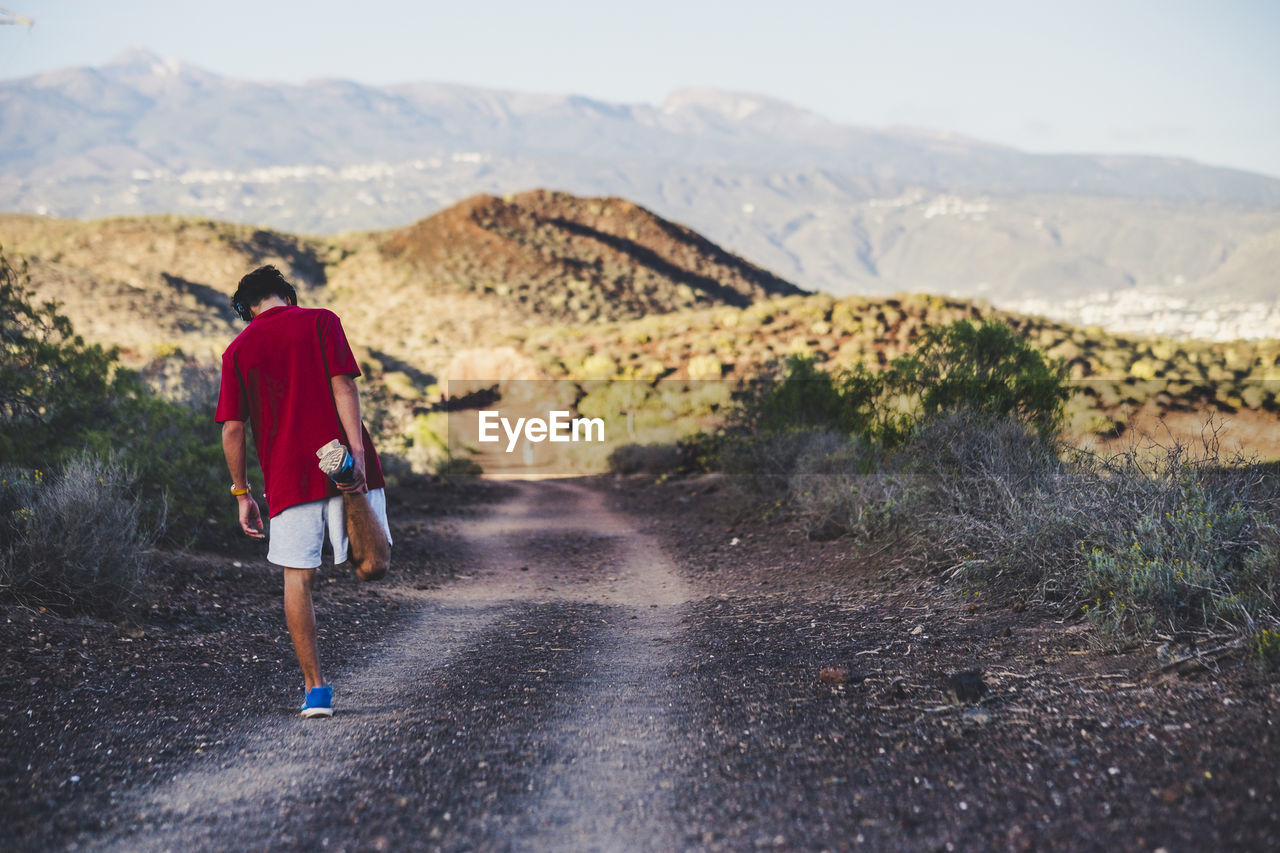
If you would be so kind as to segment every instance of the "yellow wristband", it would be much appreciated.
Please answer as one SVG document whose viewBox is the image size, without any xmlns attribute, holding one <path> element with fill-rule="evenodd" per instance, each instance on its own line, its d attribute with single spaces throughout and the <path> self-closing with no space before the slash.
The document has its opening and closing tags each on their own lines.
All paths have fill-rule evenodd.
<svg viewBox="0 0 1280 853">
<path fill-rule="evenodd" d="M 250 493 L 250 488 L 246 485 L 245 487 L 239 488 L 233 483 L 230 488 L 230 491 L 233 496 L 240 496 Z"/>
</svg>

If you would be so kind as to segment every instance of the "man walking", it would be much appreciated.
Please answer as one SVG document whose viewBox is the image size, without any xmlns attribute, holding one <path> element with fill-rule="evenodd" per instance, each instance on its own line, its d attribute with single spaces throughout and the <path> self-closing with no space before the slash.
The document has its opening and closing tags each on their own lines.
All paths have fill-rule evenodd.
<svg viewBox="0 0 1280 853">
<path fill-rule="evenodd" d="M 268 561 L 284 569 L 284 606 L 287 624 L 304 679 L 303 717 L 332 716 L 332 690 L 321 674 L 311 591 L 327 528 L 336 565 L 351 558 L 360 579 L 381 579 L 389 566 L 391 538 L 386 516 L 384 482 L 379 459 L 361 419 L 359 395 L 353 378 L 361 374 L 338 317 L 331 310 L 298 308 L 295 288 L 270 264 L 242 277 L 230 304 L 249 324 L 223 353 L 220 395 L 214 420 L 222 424 L 223 446 L 244 533 L 254 539 L 266 539 L 260 509 L 249 488 L 245 421 L 252 426 L 271 522 Z M 350 473 L 337 484 L 317 466 L 317 451 L 335 439 L 347 448 L 351 458 Z"/>
</svg>

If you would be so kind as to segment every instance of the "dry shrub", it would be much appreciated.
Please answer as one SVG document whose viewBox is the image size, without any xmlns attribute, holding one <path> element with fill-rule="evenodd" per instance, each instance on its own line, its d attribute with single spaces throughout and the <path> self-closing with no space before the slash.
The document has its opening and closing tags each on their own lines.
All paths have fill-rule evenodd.
<svg viewBox="0 0 1280 853">
<path fill-rule="evenodd" d="M 1277 595 L 1280 591 L 1280 479 L 1241 458 L 1222 459 L 1212 441 L 1196 452 L 1184 445 L 1136 447 L 1113 457 L 1078 451 L 1059 452 L 1050 444 L 1020 425 L 955 415 L 937 419 L 920 431 L 905 450 L 930 493 L 915 515 L 934 549 L 959 575 L 1080 607 L 1103 635 L 1117 640 L 1146 635 L 1153 631 L 1229 627 L 1255 631 L 1280 619 Z"/>
<path fill-rule="evenodd" d="M 932 419 L 895 456 L 925 492 L 915 515 L 919 532 L 929 538 L 933 555 L 951 564 L 962 564 L 991 580 L 1004 577 L 1021 586 L 1039 581 L 1045 574 L 1046 560 L 1066 549 L 1075 552 L 1077 534 L 1086 524 L 1093 505 L 1081 500 L 1085 495 L 1058 456 L 1053 445 L 1025 425 L 1012 420 L 983 418 L 965 412 Z"/>
<path fill-rule="evenodd" d="M 623 444 L 610 451 L 608 462 L 610 471 L 617 474 L 633 474 L 640 473 L 654 476 L 671 475 L 684 469 L 687 464 L 685 449 L 675 444 Z"/>
<path fill-rule="evenodd" d="M 726 445 L 721 463 L 741 492 L 775 519 L 790 515 L 811 538 L 830 539 L 845 535 L 894 546 L 902 554 L 920 555 L 952 577 L 979 583 L 1006 595 L 1060 602 L 1067 610 L 1085 613 L 1102 637 L 1119 642 L 1161 631 L 1230 629 L 1254 633 L 1280 625 L 1280 479 L 1275 471 L 1238 458 L 1224 459 L 1210 439 L 1198 451 L 1183 445 L 1134 447 L 1119 455 L 1105 456 L 1061 447 L 1026 423 L 960 411 L 924 422 L 900 448 L 886 452 L 874 443 L 823 429 L 780 433 Z"/>
<path fill-rule="evenodd" d="M 820 456 L 822 448 L 830 446 L 834 433 L 821 429 L 810 429 L 750 435 L 730 434 L 722 436 L 715 442 L 708 442 L 707 455 L 712 459 L 712 467 L 728 475 L 732 484 L 749 501 L 764 505 L 779 505 L 790 493 L 792 476 L 797 472 L 801 458 L 814 458 Z"/>
<path fill-rule="evenodd" d="M 900 529 L 907 509 L 918 492 L 910 477 L 887 469 L 877 448 L 866 441 L 829 432 L 809 433 L 788 483 L 790 504 L 803 530 L 811 539 L 828 540 L 847 535 L 863 540 L 884 536 Z"/>
<path fill-rule="evenodd" d="M 136 597 L 147 574 L 154 535 L 140 523 L 140 506 L 134 497 L 134 474 L 113 459 L 84 455 L 73 457 L 53 474 L 6 469 L 0 478 L 0 595 L 23 604 L 108 616 L 117 615 Z"/>
</svg>

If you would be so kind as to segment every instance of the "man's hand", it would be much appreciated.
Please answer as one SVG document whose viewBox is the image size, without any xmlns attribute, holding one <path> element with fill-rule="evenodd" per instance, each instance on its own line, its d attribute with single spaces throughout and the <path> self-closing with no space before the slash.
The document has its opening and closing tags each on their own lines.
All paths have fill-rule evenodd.
<svg viewBox="0 0 1280 853">
<path fill-rule="evenodd" d="M 239 521 L 243 532 L 252 539 L 265 539 L 264 527 L 259 508 L 252 496 L 246 494 L 238 497 Z"/>
<path fill-rule="evenodd" d="M 248 484 L 246 472 L 247 450 L 244 421 L 228 420 L 223 423 L 222 438 L 224 453 L 231 478 L 232 484 Z M 263 524 L 259 509 L 251 494 L 237 495 L 240 525 L 246 535 L 255 539 L 264 539 Z"/>
<path fill-rule="evenodd" d="M 353 479 L 349 484 L 338 484 L 338 489 L 345 493 L 358 493 L 366 490 L 366 474 L 365 451 L 363 443 L 364 428 L 361 420 L 359 394 L 352 374 L 340 374 L 331 377 L 331 384 L 335 405 L 345 436 L 350 444 L 349 452 L 353 461 Z"/>
<path fill-rule="evenodd" d="M 351 451 L 352 465 L 352 480 L 347 483 L 337 483 L 337 488 L 341 491 L 351 493 L 357 493 L 365 491 L 366 485 L 366 466 L 365 455 L 363 451 L 357 453 Z"/>
</svg>

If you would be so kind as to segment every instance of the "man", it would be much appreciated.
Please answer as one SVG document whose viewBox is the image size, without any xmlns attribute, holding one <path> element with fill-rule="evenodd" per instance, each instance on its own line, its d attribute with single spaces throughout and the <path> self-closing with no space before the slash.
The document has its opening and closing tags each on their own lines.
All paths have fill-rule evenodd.
<svg viewBox="0 0 1280 853">
<path fill-rule="evenodd" d="M 296 291 L 276 268 L 268 264 L 242 278 L 230 304 L 249 324 L 223 353 L 220 395 L 214 420 L 222 424 L 223 445 L 243 532 L 253 539 L 265 539 L 261 512 L 250 490 L 247 472 L 246 419 L 252 426 L 271 522 L 268 561 L 284 568 L 284 613 L 304 680 L 303 717 L 332 716 L 332 692 L 320 670 L 312 590 L 327 527 L 336 565 L 351 557 L 359 577 L 370 581 L 384 576 L 389 564 L 391 538 L 385 510 L 384 480 L 376 451 L 361 419 L 359 395 L 353 378 L 361 374 L 338 317 L 330 310 L 297 308 Z M 336 438 L 349 449 L 352 473 L 339 485 L 318 468 L 316 451 Z"/>
</svg>

